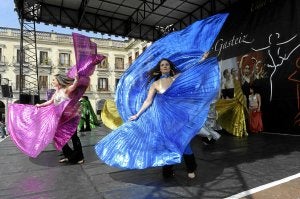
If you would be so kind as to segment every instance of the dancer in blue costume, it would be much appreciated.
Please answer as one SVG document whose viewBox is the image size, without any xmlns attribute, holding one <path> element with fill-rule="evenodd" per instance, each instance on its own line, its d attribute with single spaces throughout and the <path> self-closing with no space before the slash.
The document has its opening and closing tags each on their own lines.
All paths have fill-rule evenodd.
<svg viewBox="0 0 300 199">
<path fill-rule="evenodd" d="M 171 33 L 165 37 L 157 41 L 144 52 L 125 73 L 120 80 L 117 88 L 116 97 L 117 107 L 123 121 L 128 121 L 101 140 L 95 147 L 96 152 L 100 159 L 112 166 L 131 169 L 141 169 L 152 167 L 176 164 L 181 162 L 182 156 L 191 140 L 201 128 L 206 120 L 210 104 L 215 97 L 219 90 L 220 84 L 220 73 L 217 59 L 213 57 L 200 62 L 201 58 L 211 47 L 228 14 L 220 14 L 197 22 L 183 30 Z M 149 76 L 149 71 L 164 57 L 173 62 L 180 73 L 169 79 L 173 80 L 168 84 L 162 84 L 160 88 L 158 81 L 167 81 L 163 79 L 148 82 Z M 142 109 L 145 99 L 147 104 L 147 99 L 153 99 L 148 107 Z M 162 70 L 158 77 L 164 76 Z M 175 75 L 170 70 L 170 76 Z"/>
</svg>

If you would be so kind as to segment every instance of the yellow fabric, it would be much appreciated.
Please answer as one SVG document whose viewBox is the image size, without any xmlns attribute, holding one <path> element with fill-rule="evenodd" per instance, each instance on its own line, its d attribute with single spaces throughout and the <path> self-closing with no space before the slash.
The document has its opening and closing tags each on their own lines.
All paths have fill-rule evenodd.
<svg viewBox="0 0 300 199">
<path fill-rule="evenodd" d="M 113 130 L 120 126 L 123 122 L 118 112 L 115 102 L 113 100 L 107 99 L 109 100 L 106 100 L 103 106 L 103 109 L 101 113 L 101 118 L 104 125 Z"/>
<path fill-rule="evenodd" d="M 244 96 L 239 82 L 235 80 L 234 83 L 234 98 L 232 99 L 219 99 L 216 103 L 216 110 L 218 114 L 218 116 L 217 121 L 219 125 L 229 133 L 239 137 L 246 136 L 247 136 L 246 121 L 245 112 L 247 112 L 247 104 L 245 96 Z"/>
</svg>

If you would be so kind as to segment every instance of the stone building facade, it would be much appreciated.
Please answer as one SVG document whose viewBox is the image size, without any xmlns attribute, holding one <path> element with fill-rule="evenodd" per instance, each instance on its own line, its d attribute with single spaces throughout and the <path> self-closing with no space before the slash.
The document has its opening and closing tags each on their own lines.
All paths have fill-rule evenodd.
<svg viewBox="0 0 300 199">
<path fill-rule="evenodd" d="M 101 64 L 97 65 L 96 70 L 91 78 L 91 83 L 85 94 L 88 96 L 95 111 L 99 114 L 105 99 L 112 99 L 114 96 L 117 84 L 120 78 L 124 72 L 130 65 L 151 43 L 144 41 L 134 39 L 130 39 L 122 41 L 107 39 L 92 38 L 93 42 L 97 43 L 98 53 L 105 55 L 106 59 L 101 62 Z M 71 35 L 54 33 L 52 32 L 36 32 L 37 43 L 37 55 L 39 75 L 40 99 L 45 101 L 47 97 L 46 94 L 47 90 L 52 88 L 51 83 L 54 75 L 61 72 L 66 72 L 69 68 L 75 64 L 75 55 Z M 4 120 L 7 110 L 7 104 L 19 100 L 20 50 L 20 30 L 16 29 L 0 27 L 0 73 L 1 85 L 7 85 L 11 86 L 12 94 L 11 98 L 3 97 L 1 88 L 0 95 L 0 120 Z"/>
</svg>

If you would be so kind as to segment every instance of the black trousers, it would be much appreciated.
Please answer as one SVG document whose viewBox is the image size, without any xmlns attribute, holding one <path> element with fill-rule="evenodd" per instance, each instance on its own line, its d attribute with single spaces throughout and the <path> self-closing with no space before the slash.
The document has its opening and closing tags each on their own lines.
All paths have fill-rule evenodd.
<svg viewBox="0 0 300 199">
<path fill-rule="evenodd" d="M 197 167 L 197 164 L 196 163 L 194 154 L 183 154 L 183 158 L 185 163 L 186 169 L 188 173 L 191 173 L 195 171 Z M 163 176 L 168 177 L 173 175 L 173 165 L 167 165 L 163 166 Z"/>
<path fill-rule="evenodd" d="M 63 153 L 66 158 L 68 158 L 68 161 L 71 163 L 77 163 L 79 161 L 84 159 L 81 142 L 76 132 L 71 138 L 72 140 L 73 146 L 73 150 L 68 144 L 68 142 L 62 149 Z"/>
<path fill-rule="evenodd" d="M 91 131 L 90 120 L 90 114 L 86 114 L 84 118 L 84 122 L 82 126 L 80 128 L 80 132 L 89 131 Z"/>
<path fill-rule="evenodd" d="M 91 131 L 90 122 L 90 114 L 86 114 L 86 118 L 85 122 L 86 124 L 85 131 Z"/>
</svg>

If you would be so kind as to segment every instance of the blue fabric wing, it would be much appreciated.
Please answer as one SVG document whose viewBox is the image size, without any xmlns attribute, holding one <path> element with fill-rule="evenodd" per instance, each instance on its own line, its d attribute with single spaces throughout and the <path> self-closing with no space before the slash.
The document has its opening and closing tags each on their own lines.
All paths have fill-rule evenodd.
<svg viewBox="0 0 300 199">
<path fill-rule="evenodd" d="M 215 97 L 219 90 L 220 84 L 220 73 L 217 58 L 209 58 L 202 62 L 198 62 L 204 53 L 209 50 L 222 26 L 228 14 L 219 14 L 204 20 L 196 22 L 182 31 L 174 32 L 159 40 L 147 49 L 129 68 L 121 79 L 118 86 L 116 100 L 118 110 L 122 117 L 123 121 L 127 121 L 130 116 L 135 114 L 140 108 L 146 97 L 148 86 L 146 73 L 156 65 L 158 61 L 164 58 L 170 59 L 182 73 L 178 76 L 169 88 L 162 94 L 157 93 L 151 106 L 135 121 L 126 122 L 121 126 L 102 139 L 95 147 L 96 152 L 99 158 L 109 165 L 122 168 L 137 169 L 173 164 L 181 162 L 182 155 L 186 147 L 190 141 L 200 129 L 206 120 L 210 104 Z"/>
<path fill-rule="evenodd" d="M 151 69 L 163 58 L 169 58 L 181 72 L 192 66 L 194 61 L 198 61 L 202 57 L 203 53 L 209 51 L 212 45 L 228 15 L 229 14 L 219 14 L 196 22 L 181 31 L 173 32 L 155 42 L 140 55 L 129 68 L 120 79 L 116 92 L 116 104 L 123 121 L 126 121 L 130 116 L 135 114 L 140 108 L 147 94 L 147 72 Z M 186 64 L 181 64 L 181 63 L 189 62 Z M 192 56 L 194 59 L 190 59 Z"/>
</svg>

